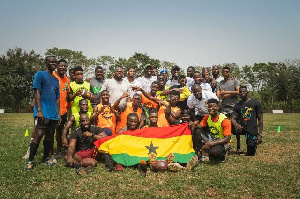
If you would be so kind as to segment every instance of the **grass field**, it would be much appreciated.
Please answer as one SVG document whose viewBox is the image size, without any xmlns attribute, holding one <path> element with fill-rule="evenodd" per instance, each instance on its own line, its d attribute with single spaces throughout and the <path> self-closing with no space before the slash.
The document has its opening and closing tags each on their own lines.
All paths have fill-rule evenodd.
<svg viewBox="0 0 300 199">
<path fill-rule="evenodd" d="M 173 173 L 169 172 L 159 173 L 148 172 L 146 178 L 141 177 L 135 169 L 125 168 L 124 172 L 116 172 L 110 173 L 104 169 L 104 165 L 100 163 L 93 173 L 86 176 L 78 176 L 73 169 L 65 167 L 65 163 L 61 159 L 57 164 L 49 167 L 38 163 L 33 171 L 23 171 L 26 161 L 22 159 L 29 145 L 30 137 L 23 137 L 26 129 L 31 133 L 33 126 L 32 114 L 0 114 L 0 184 L 0 198 L 300 198 L 300 146 L 299 142 L 300 120 L 300 114 L 264 114 L 264 123 L 263 144 L 258 147 L 257 155 L 252 157 L 233 155 L 229 156 L 226 163 L 219 164 L 201 163 L 194 172 Z M 41 161 L 42 156 L 42 146 L 40 146 L 35 162 Z M 281 126 L 281 133 L 277 132 L 277 126 Z M 242 142 L 245 150 L 244 138 Z"/>
</svg>

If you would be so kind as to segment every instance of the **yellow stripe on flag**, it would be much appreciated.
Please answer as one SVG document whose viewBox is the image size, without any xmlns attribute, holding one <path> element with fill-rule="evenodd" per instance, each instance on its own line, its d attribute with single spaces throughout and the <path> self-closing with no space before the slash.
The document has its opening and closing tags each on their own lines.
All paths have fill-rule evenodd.
<svg viewBox="0 0 300 199">
<path fill-rule="evenodd" d="M 99 146 L 99 151 L 103 153 L 110 153 L 111 155 L 118 154 L 126 153 L 130 156 L 134 156 L 147 157 L 150 151 L 154 149 L 157 154 L 157 157 L 165 157 L 171 153 L 188 154 L 194 152 L 193 148 L 192 139 L 192 135 L 185 135 L 168 138 L 152 138 L 138 137 L 124 134 L 118 136 L 113 139 L 109 140 Z M 150 146 L 152 142 L 152 147 Z"/>
</svg>

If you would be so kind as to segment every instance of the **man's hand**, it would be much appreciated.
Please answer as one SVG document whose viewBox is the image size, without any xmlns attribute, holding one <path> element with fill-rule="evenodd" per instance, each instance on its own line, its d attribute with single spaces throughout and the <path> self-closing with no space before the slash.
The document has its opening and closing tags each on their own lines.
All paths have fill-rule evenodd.
<svg viewBox="0 0 300 199">
<path fill-rule="evenodd" d="M 240 124 L 237 124 L 235 127 L 237 132 L 242 132 L 243 128 Z"/>
<path fill-rule="evenodd" d="M 43 121 L 44 119 L 44 117 L 43 112 L 39 111 L 38 110 L 36 117 L 37 115 L 37 118 Z"/>
<path fill-rule="evenodd" d="M 257 143 L 258 145 L 262 143 L 262 135 L 258 135 L 257 139 Z"/>
<path fill-rule="evenodd" d="M 67 161 L 67 165 L 71 167 L 72 167 L 74 161 L 72 157 L 70 156 L 68 156 L 66 160 Z"/>
<path fill-rule="evenodd" d="M 92 137 L 94 135 L 90 132 L 86 131 L 82 134 L 87 137 Z"/>
<path fill-rule="evenodd" d="M 66 148 L 67 146 L 68 148 L 68 141 L 66 137 L 62 137 L 62 146 Z"/>
<path fill-rule="evenodd" d="M 206 142 L 204 146 L 203 146 L 201 150 L 204 150 L 202 151 L 208 150 L 213 146 L 211 142 Z"/>
</svg>

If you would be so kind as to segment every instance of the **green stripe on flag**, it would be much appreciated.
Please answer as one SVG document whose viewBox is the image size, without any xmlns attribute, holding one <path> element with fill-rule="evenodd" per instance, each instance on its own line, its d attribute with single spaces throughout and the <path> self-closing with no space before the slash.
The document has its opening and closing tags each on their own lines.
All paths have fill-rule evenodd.
<svg viewBox="0 0 300 199">
<path fill-rule="evenodd" d="M 116 162 L 121 164 L 125 166 L 133 166 L 139 164 L 141 160 L 148 161 L 149 161 L 149 157 L 143 157 L 135 156 L 131 156 L 125 153 L 121 153 L 123 154 L 115 154 L 111 155 L 113 160 Z M 183 163 L 187 163 L 195 154 L 194 152 L 190 152 L 192 153 L 184 154 L 174 153 L 175 157 L 175 158 L 174 162 Z M 157 160 L 166 160 L 166 157 L 157 157 Z"/>
</svg>

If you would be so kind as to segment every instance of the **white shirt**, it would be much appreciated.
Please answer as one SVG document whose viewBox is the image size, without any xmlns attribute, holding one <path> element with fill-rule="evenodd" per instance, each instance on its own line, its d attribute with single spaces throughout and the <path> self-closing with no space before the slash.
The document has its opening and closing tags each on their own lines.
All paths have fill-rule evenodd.
<svg viewBox="0 0 300 199">
<path fill-rule="evenodd" d="M 126 78 L 125 76 L 124 81 L 127 81 L 129 85 L 130 86 L 128 90 L 128 95 L 129 93 L 130 98 L 133 98 L 133 95 L 137 93 L 140 94 L 142 94 L 142 92 L 140 91 L 133 90 L 132 87 L 137 87 L 142 88 L 142 84 L 136 79 L 133 80 L 135 81 L 129 82 L 127 76 Z"/>
<path fill-rule="evenodd" d="M 150 78 L 141 77 L 137 78 L 137 82 L 138 80 L 141 84 L 142 89 L 147 92 L 150 92 L 151 91 L 151 87 L 150 89 L 152 82 L 156 81 L 156 77 L 155 76 L 151 76 Z"/>
<path fill-rule="evenodd" d="M 202 90 L 202 100 L 198 100 L 193 94 L 191 94 L 187 101 L 187 106 L 192 109 L 195 109 L 195 115 L 199 115 L 204 116 L 208 113 L 207 104 L 208 99 L 212 99 L 211 98 L 219 100 L 218 99 L 216 95 L 216 94 L 210 91 L 206 91 Z"/>
<path fill-rule="evenodd" d="M 170 87 L 175 85 L 179 85 L 179 84 L 178 80 L 168 80 L 165 85 L 165 86 L 169 86 Z"/>
<path fill-rule="evenodd" d="M 187 81 L 187 84 L 186 84 L 189 89 L 193 84 L 194 86 L 194 79 L 190 77 L 186 77 Z"/>
<path fill-rule="evenodd" d="M 113 77 L 113 79 L 106 79 L 101 89 L 101 93 L 104 90 L 108 90 L 110 95 L 110 99 L 109 99 L 111 104 L 113 105 L 126 91 L 127 93 L 130 86 L 127 80 L 116 81 Z M 126 98 L 125 98 L 123 99 L 122 99 L 119 105 L 120 106 L 125 103 L 126 103 Z"/>
</svg>

